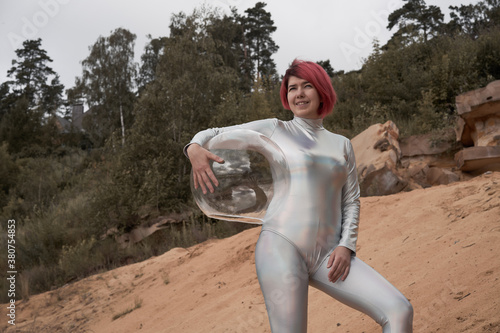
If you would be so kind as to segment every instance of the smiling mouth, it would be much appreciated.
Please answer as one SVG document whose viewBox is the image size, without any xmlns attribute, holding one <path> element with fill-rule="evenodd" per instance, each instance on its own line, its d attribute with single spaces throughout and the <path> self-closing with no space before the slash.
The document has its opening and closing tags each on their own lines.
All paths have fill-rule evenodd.
<svg viewBox="0 0 500 333">
<path fill-rule="evenodd" d="M 308 102 L 300 102 L 296 103 L 297 106 L 304 105 L 308 104 Z"/>
</svg>

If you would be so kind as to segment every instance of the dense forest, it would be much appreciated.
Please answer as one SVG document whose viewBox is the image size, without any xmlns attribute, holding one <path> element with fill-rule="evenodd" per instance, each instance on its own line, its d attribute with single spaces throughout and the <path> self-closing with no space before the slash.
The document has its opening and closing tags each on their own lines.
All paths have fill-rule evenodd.
<svg viewBox="0 0 500 333">
<path fill-rule="evenodd" d="M 16 268 L 19 274 L 17 298 L 25 298 L 97 272 L 158 255 L 173 247 L 185 247 L 212 237 L 225 237 L 242 229 L 236 224 L 210 220 L 201 214 L 192 200 L 189 185 L 190 166 L 181 149 L 196 132 L 209 127 L 230 125 L 270 117 L 290 119 L 292 114 L 284 110 L 279 99 L 280 78 L 272 57 L 280 47 L 271 39 L 276 27 L 264 3 L 260 2 L 243 13 L 224 14 L 217 8 L 199 7 L 190 14 L 180 13 L 171 16 L 169 36 L 150 39 L 141 56 L 140 65 L 134 62 L 135 34 L 120 27 L 106 36 L 99 37 L 82 63 L 82 73 L 71 88 L 66 89 L 50 66 L 51 58 L 43 48 L 43 40 L 28 40 L 18 49 L 6 82 L 0 84 L 0 214 L 2 219 L 0 245 L 4 252 L 8 244 L 7 220 L 16 219 Z M 405 0 L 403 6 L 390 14 L 387 27 L 394 35 L 385 45 L 373 40 L 373 51 L 360 69 L 352 72 L 336 71 L 328 59 L 318 60 L 330 76 L 339 98 L 333 114 L 324 119 L 325 128 L 351 138 L 372 124 L 393 119 L 404 136 L 439 131 L 455 124 L 455 96 L 500 78 L 500 0 L 486 0 L 468 5 L 451 6 L 448 23 L 439 7 L 427 5 L 424 0 Z M 116 242 L 117 236 L 157 217 L 188 211 L 186 222 L 160 231 L 136 244 L 125 247 Z M 72 117 L 74 107 L 82 104 L 89 105 L 79 127 Z M 5 302 L 8 286 L 3 280 L 0 285 L 1 302 Z"/>
</svg>

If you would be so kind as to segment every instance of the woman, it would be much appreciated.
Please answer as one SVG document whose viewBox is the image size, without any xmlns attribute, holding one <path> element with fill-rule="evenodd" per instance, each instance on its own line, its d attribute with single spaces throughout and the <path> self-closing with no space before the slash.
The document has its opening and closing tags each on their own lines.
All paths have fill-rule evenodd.
<svg viewBox="0 0 500 333">
<path fill-rule="evenodd" d="M 215 191 L 212 183 L 217 186 L 218 182 L 209 166 L 210 160 L 222 163 L 223 159 L 202 148 L 203 144 L 219 133 L 236 129 L 249 129 L 262 133 L 274 141 L 282 150 L 288 162 L 290 171 L 290 187 L 282 212 L 265 219 L 255 251 L 256 270 L 265 301 L 271 328 L 274 333 L 307 332 L 307 311 L 308 285 L 312 285 L 338 300 L 368 315 L 381 325 L 384 333 L 412 333 L 413 308 L 407 299 L 393 286 L 379 274 L 355 256 L 360 207 L 358 182 L 354 154 L 350 141 L 344 137 L 327 131 L 322 125 L 323 118 L 333 110 L 336 98 L 330 79 L 321 66 L 309 61 L 294 60 L 283 78 L 280 93 L 283 106 L 294 113 L 293 121 L 267 119 L 230 127 L 210 129 L 197 133 L 185 150 L 192 164 L 195 188 L 201 187 L 203 193 Z"/>
</svg>

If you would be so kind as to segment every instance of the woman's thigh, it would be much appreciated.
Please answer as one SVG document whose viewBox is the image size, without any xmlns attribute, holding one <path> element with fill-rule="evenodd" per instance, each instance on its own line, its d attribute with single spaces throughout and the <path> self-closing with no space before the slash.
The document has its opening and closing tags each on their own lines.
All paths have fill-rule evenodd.
<svg viewBox="0 0 500 333">
<path fill-rule="evenodd" d="M 412 332 L 412 328 L 413 310 L 409 302 L 400 291 L 396 288 L 381 275 L 372 268 L 357 257 L 351 257 L 351 266 L 349 274 L 345 281 L 338 280 L 334 284 L 328 280 L 328 273 L 329 269 L 326 268 L 328 258 L 324 260 L 321 266 L 310 279 L 310 285 L 328 294 L 343 303 L 368 315 L 383 327 L 383 332 L 389 332 L 408 333 Z"/>
<path fill-rule="evenodd" d="M 255 255 L 256 268 L 259 281 L 264 297 L 271 328 L 273 333 L 302 333 L 307 331 L 307 325 L 308 276 L 305 263 L 303 259 L 300 255 L 297 248 L 282 236 L 273 232 L 264 230 L 261 233 L 256 246 Z"/>
</svg>

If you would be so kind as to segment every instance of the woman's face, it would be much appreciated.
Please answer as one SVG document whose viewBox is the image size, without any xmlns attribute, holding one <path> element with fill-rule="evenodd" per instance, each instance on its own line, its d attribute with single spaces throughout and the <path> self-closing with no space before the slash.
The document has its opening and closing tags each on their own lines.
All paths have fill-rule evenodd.
<svg viewBox="0 0 500 333">
<path fill-rule="evenodd" d="M 320 106 L 321 100 L 317 90 L 312 84 L 305 80 L 291 75 L 288 82 L 288 92 L 287 97 L 290 108 L 294 115 L 298 117 L 310 119 L 318 119 L 322 117 L 317 113 Z"/>
</svg>

